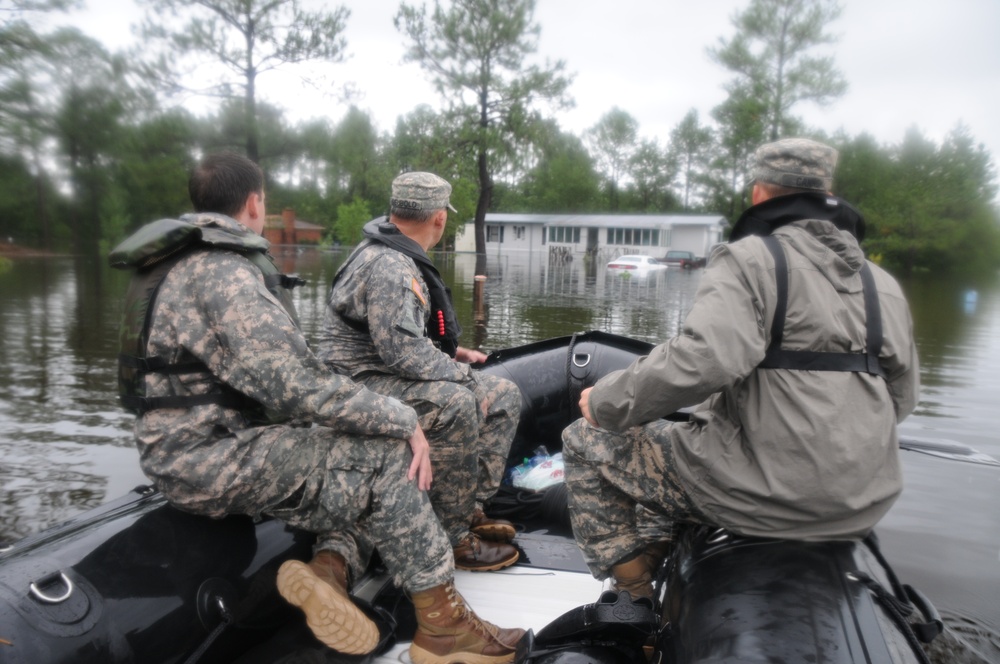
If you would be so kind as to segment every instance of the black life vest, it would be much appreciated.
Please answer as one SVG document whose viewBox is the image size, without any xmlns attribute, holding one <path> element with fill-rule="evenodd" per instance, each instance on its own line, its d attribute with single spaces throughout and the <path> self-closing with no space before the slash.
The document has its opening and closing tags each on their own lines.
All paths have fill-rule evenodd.
<svg viewBox="0 0 1000 664">
<path fill-rule="evenodd" d="M 820 193 L 799 193 L 770 199 L 746 210 L 734 226 L 729 242 L 733 242 L 749 235 L 760 236 L 774 259 L 777 294 L 777 304 L 771 327 L 771 342 L 758 368 L 825 371 L 858 372 L 867 373 L 885 378 L 886 374 L 878 360 L 883 341 L 881 310 L 877 289 L 869 266 L 866 261 L 859 272 L 862 280 L 866 319 L 866 351 L 862 353 L 806 351 L 794 351 L 781 348 L 787 309 L 789 271 L 785 254 L 778 240 L 772 234 L 774 229 L 803 219 L 823 219 L 852 234 L 859 242 L 864 238 L 865 223 L 861 213 L 840 198 Z"/>
<path fill-rule="evenodd" d="M 430 319 L 425 328 L 425 333 L 439 349 L 454 358 L 458 347 L 458 342 L 462 329 L 457 320 L 450 289 L 446 286 L 437 269 L 424 250 L 414 241 L 405 235 L 393 224 L 381 217 L 367 223 L 362 230 L 368 242 L 360 244 L 337 272 L 331 284 L 331 292 L 347 268 L 370 242 L 376 242 L 395 250 L 413 259 L 427 285 L 431 312 Z M 368 321 L 356 320 L 340 314 L 342 320 L 351 328 L 364 333 L 369 333 Z"/>
<path fill-rule="evenodd" d="M 146 396 L 145 376 L 150 373 L 173 375 L 211 372 L 205 364 L 193 356 L 188 356 L 177 362 L 170 362 L 165 356 L 147 356 L 149 334 L 159 289 L 168 273 L 182 258 L 199 249 L 227 250 L 240 252 L 261 271 L 266 287 L 282 304 L 297 326 L 298 321 L 291 295 L 292 288 L 306 283 L 294 275 L 281 274 L 266 253 L 268 241 L 252 233 L 242 236 L 220 227 L 197 225 L 183 219 L 165 219 L 146 225 L 115 248 L 108 258 L 113 268 L 135 270 L 126 295 L 119 337 L 120 344 L 118 385 L 122 406 L 140 415 L 155 408 L 187 408 L 199 405 L 214 404 L 243 411 L 254 420 L 262 418 L 262 407 L 255 401 L 217 380 L 218 389 L 202 395 Z"/>
</svg>

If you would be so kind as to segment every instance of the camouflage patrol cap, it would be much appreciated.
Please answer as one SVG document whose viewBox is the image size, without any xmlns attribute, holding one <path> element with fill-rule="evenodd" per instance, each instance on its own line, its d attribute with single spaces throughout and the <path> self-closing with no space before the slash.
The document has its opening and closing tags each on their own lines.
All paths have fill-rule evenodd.
<svg viewBox="0 0 1000 664">
<path fill-rule="evenodd" d="M 754 154 L 752 180 L 771 183 L 790 188 L 827 192 L 831 190 L 834 172 L 839 154 L 834 148 L 809 139 L 798 138 L 791 138 L 761 145 Z"/>
<path fill-rule="evenodd" d="M 438 176 L 428 172 L 408 172 L 399 176 L 393 181 L 390 204 L 391 210 L 427 211 L 434 211 L 447 208 L 454 212 L 458 212 L 450 204 L 449 200 L 452 188 L 448 182 Z"/>
</svg>

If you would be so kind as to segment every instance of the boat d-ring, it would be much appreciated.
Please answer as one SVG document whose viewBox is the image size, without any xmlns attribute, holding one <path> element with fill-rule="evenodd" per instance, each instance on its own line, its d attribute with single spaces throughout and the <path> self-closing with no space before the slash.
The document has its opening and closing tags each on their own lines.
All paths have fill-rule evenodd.
<svg viewBox="0 0 1000 664">
<path fill-rule="evenodd" d="M 29 589 L 32 595 L 42 602 L 50 604 L 57 604 L 66 601 L 73 593 L 74 587 L 70 579 L 63 573 L 59 572 L 51 575 L 40 580 L 39 583 L 42 583 L 58 577 L 66 585 L 66 590 L 64 594 L 57 596 L 52 596 L 45 594 L 34 581 L 29 585 Z"/>
<path fill-rule="evenodd" d="M 584 368 L 589 365 L 592 357 L 590 353 L 574 353 L 572 359 L 574 365 L 580 368 Z"/>
</svg>

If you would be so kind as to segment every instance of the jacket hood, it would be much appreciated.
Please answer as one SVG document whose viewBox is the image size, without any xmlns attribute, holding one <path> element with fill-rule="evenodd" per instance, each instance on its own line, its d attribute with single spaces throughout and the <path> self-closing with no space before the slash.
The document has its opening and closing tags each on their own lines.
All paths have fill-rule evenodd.
<svg viewBox="0 0 1000 664">
<path fill-rule="evenodd" d="M 865 233 L 865 222 L 861 213 L 844 200 L 834 196 L 817 193 L 800 193 L 773 198 L 747 209 L 734 226 L 728 242 L 734 242 L 751 235 L 764 236 L 777 233 L 786 238 L 821 271 L 835 273 L 841 277 L 848 276 L 859 271 L 865 259 L 859 244 Z M 804 233 L 791 232 L 791 228 L 801 229 Z"/>
<path fill-rule="evenodd" d="M 737 221 L 730 235 L 729 241 L 733 242 L 749 235 L 769 235 L 775 229 L 786 224 L 807 219 L 820 219 L 829 221 L 840 230 L 848 232 L 860 243 L 865 237 L 865 221 L 860 212 L 846 201 L 835 196 L 818 193 L 804 192 L 790 195 L 775 197 L 747 209 Z"/>
</svg>

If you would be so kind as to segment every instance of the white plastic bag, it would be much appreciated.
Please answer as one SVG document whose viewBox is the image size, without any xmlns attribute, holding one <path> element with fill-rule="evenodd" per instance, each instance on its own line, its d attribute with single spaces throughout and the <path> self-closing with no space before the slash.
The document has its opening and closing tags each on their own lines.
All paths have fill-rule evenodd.
<svg viewBox="0 0 1000 664">
<path fill-rule="evenodd" d="M 529 489 L 538 491 L 564 481 L 564 466 L 562 453 L 557 453 L 533 467 L 525 473 L 517 475 L 513 478 L 513 485 L 516 487 Z"/>
</svg>

